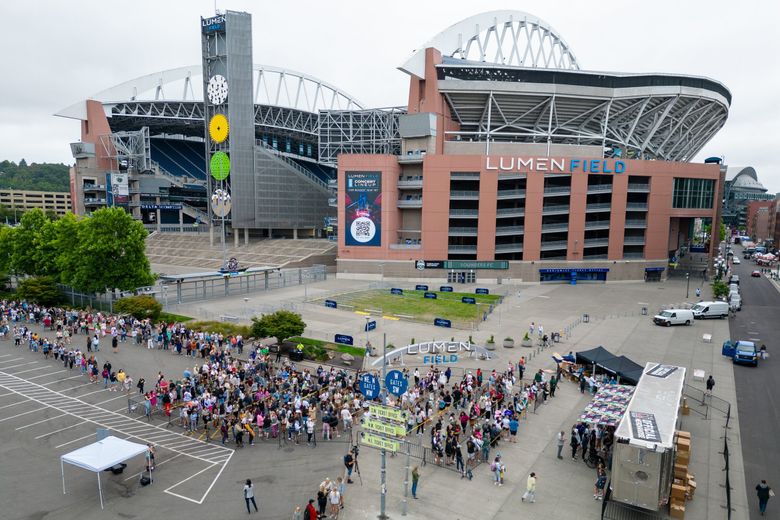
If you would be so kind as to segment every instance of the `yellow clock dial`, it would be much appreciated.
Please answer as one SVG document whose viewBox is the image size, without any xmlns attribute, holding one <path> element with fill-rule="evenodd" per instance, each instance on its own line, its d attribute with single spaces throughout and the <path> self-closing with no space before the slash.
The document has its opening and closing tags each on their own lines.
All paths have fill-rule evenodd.
<svg viewBox="0 0 780 520">
<path fill-rule="evenodd" d="M 229 130 L 229 124 L 227 119 L 223 114 L 217 113 L 211 119 L 209 123 L 209 134 L 212 140 L 217 143 L 223 143 L 227 138 Z"/>
</svg>

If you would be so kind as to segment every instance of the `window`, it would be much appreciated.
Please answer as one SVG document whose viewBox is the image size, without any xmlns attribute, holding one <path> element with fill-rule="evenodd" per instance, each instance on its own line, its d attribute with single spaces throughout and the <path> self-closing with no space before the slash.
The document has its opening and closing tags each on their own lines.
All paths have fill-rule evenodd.
<svg viewBox="0 0 780 520">
<path fill-rule="evenodd" d="M 681 178 L 674 178 L 673 203 L 673 208 L 696 209 L 711 209 L 713 206 L 715 181 L 711 179 Z"/>
</svg>

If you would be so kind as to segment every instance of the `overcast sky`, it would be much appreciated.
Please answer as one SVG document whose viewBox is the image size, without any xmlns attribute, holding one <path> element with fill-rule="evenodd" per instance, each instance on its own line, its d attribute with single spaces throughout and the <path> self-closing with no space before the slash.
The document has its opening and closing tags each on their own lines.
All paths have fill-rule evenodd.
<svg viewBox="0 0 780 520">
<path fill-rule="evenodd" d="M 420 1 L 258 1 L 216 0 L 216 7 L 253 13 L 254 62 L 306 72 L 338 86 L 370 106 L 405 105 L 409 78 L 396 69 L 413 51 L 449 25 L 481 11 L 518 8 L 548 21 L 568 42 L 583 69 L 624 72 L 664 72 L 706 76 L 724 83 L 734 96 L 725 127 L 704 148 L 699 158 L 724 155 L 728 165 L 754 165 L 762 182 L 772 192 L 780 192 L 780 37 L 776 23 L 780 17 L 780 2 L 773 0 L 742 2 L 731 0 L 691 1 L 672 0 L 600 2 L 594 1 Z M 67 144 L 80 138 L 78 122 L 51 116 L 55 112 L 99 91 L 135 77 L 170 68 L 200 63 L 199 16 L 214 14 L 215 0 L 72 0 L 27 0 L 22 2 L 0 1 L 4 80 L 0 84 L 0 159 L 73 163 Z"/>
</svg>

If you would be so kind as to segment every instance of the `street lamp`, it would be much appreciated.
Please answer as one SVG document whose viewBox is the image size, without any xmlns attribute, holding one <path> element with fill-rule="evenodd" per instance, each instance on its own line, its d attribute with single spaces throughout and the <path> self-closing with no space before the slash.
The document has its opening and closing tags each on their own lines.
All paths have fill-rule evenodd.
<svg viewBox="0 0 780 520">
<path fill-rule="evenodd" d="M 686 273 L 686 299 L 689 298 L 689 294 L 690 278 L 690 273 Z"/>
<path fill-rule="evenodd" d="M 365 343 L 366 352 L 370 354 L 369 332 L 369 324 L 371 317 L 369 316 L 364 316 L 365 320 L 366 345 Z"/>
</svg>

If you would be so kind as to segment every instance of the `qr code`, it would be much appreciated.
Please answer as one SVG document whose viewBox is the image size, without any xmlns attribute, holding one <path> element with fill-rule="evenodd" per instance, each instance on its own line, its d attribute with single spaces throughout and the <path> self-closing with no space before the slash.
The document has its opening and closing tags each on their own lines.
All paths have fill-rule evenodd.
<svg viewBox="0 0 780 520">
<path fill-rule="evenodd" d="M 357 221 L 355 227 L 355 237 L 371 237 L 371 226 L 370 221 Z"/>
</svg>

